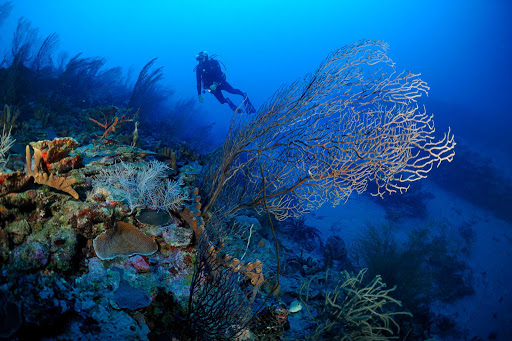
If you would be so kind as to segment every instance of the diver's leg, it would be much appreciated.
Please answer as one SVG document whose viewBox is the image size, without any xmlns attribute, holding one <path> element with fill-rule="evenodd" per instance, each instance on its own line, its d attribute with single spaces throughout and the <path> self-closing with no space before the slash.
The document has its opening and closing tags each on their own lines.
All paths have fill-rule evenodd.
<svg viewBox="0 0 512 341">
<path fill-rule="evenodd" d="M 225 98 L 221 92 L 219 88 L 218 87 L 215 91 L 211 91 L 211 92 L 217 99 L 221 104 L 227 103 L 229 106 L 233 111 L 237 111 L 237 108 L 237 107 L 229 98 Z M 241 112 L 243 111 L 240 108 L 238 111 Z"/>
<path fill-rule="evenodd" d="M 217 87 L 217 89 L 223 90 L 233 94 L 236 94 L 241 96 L 245 98 L 246 96 L 247 95 L 240 90 L 233 87 L 227 82 L 223 82 L 222 84 Z"/>
<path fill-rule="evenodd" d="M 214 90 L 216 91 L 210 91 L 210 93 L 212 93 L 221 104 L 223 104 L 227 102 L 226 98 L 223 95 L 219 89 Z"/>
<path fill-rule="evenodd" d="M 241 96 L 244 97 L 243 104 L 244 102 L 246 112 L 251 113 L 257 112 L 256 111 L 254 107 L 250 101 L 247 94 L 238 89 L 236 89 L 226 82 L 224 82 L 216 89 L 219 90 L 223 90 L 233 94 L 236 94 Z"/>
<path fill-rule="evenodd" d="M 228 98 L 226 98 L 226 101 L 232 110 L 235 112 L 243 113 L 243 109 L 242 109 L 238 107 Z"/>
</svg>

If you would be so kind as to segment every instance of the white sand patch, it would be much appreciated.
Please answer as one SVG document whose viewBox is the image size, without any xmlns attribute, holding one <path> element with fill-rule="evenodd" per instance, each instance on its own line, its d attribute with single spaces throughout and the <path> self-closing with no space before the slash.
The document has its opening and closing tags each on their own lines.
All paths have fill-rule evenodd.
<svg viewBox="0 0 512 341">
<path fill-rule="evenodd" d="M 475 294 L 451 304 L 437 304 L 435 309 L 455 318 L 461 328 L 469 333 L 470 337 L 478 336 L 486 341 L 491 333 L 497 332 L 497 340 L 512 340 L 512 225 L 494 217 L 492 214 L 431 185 L 429 190 L 435 194 L 436 198 L 429 202 L 428 211 L 436 220 L 443 221 L 454 227 L 469 222 L 476 235 L 476 239 L 472 245 L 471 255 L 465 259 L 473 272 L 473 283 Z"/>
</svg>

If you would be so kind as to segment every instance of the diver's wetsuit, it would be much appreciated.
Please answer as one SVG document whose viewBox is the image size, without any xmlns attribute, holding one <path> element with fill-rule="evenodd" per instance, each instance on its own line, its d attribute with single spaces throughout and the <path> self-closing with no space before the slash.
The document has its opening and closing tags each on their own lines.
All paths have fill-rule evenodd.
<svg viewBox="0 0 512 341">
<path fill-rule="evenodd" d="M 201 88 L 207 89 L 214 95 L 221 104 L 227 103 L 233 111 L 237 111 L 237 106 L 228 98 L 224 97 L 221 91 L 226 91 L 230 93 L 239 95 L 243 97 L 245 103 L 246 111 L 251 112 L 255 112 L 254 108 L 250 102 L 246 94 L 230 85 L 226 80 L 225 73 L 222 72 L 220 64 L 217 60 L 211 58 L 199 63 L 196 70 L 197 89 L 198 95 L 201 95 Z M 214 91 L 209 87 L 214 84 L 218 85 Z M 202 88 L 200 87 L 202 82 Z"/>
</svg>

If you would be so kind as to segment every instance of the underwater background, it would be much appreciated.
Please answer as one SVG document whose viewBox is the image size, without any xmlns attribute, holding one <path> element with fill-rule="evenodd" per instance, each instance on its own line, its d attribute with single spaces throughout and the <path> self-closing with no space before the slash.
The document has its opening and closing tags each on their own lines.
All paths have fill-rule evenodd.
<svg viewBox="0 0 512 341">
<path fill-rule="evenodd" d="M 512 340 L 512 213 L 511 152 L 512 4 L 508 1 L 181 1 L 16 1 L 0 2 L 0 124 L 0 269 L 0 338 L 18 340 L 51 339 L 250 340 L 384 340 Z M 331 152 L 291 147 L 312 142 L 304 138 L 311 118 L 319 116 L 314 128 L 324 131 L 347 125 L 343 139 L 358 129 L 362 132 L 397 115 L 407 122 L 387 135 L 411 143 L 408 150 L 426 163 L 417 180 L 403 183 L 409 189 L 400 195 L 401 181 L 392 171 L 394 166 L 407 177 L 415 158 L 370 173 L 354 166 L 380 165 L 377 155 L 366 158 L 349 152 L 366 144 L 364 137 L 348 146 L 336 171 L 351 175 L 330 178 L 341 190 L 322 183 L 323 192 L 278 195 L 301 178 L 292 165 L 320 184 L 319 165 L 301 168 L 303 160 L 335 160 Z M 201 50 L 220 61 L 228 82 L 248 95 L 257 113 L 249 114 L 241 96 L 225 93 L 239 108 L 236 113 L 205 90 L 203 104 L 198 99 L 195 67 Z M 354 121 L 366 113 L 365 100 L 416 107 L 436 122 L 424 125 L 390 106 L 381 119 L 362 121 L 362 128 L 353 128 L 348 119 L 323 118 L 322 113 L 355 112 Z M 362 65 L 370 71 L 352 82 L 325 86 L 326 77 L 307 78 L 325 59 L 333 63 L 322 75 L 351 77 L 347 61 L 377 51 L 378 62 Z M 373 142 L 384 158 L 393 159 L 402 150 L 378 135 Z M 274 126 L 273 116 L 292 124 L 262 140 L 247 138 Z M 345 108 L 336 91 L 364 93 Z M 378 97 L 391 87 L 400 88 L 399 94 L 418 92 L 421 97 Z M 316 81 L 320 89 L 311 96 L 326 102 L 303 102 L 304 96 Z M 270 147 L 304 121 L 284 147 Z M 394 68 L 380 67 L 381 51 L 395 63 Z M 399 81 L 382 88 L 372 81 L 379 78 Z M 305 112 L 296 120 L 286 121 L 298 112 Z M 304 89 L 292 82 L 304 79 Z M 341 48 L 339 63 L 333 59 Z"/>
</svg>

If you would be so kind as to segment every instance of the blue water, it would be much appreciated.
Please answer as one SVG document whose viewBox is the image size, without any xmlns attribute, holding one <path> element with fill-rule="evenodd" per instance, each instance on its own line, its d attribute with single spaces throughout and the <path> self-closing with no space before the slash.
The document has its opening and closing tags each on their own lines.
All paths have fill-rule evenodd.
<svg viewBox="0 0 512 341">
<path fill-rule="evenodd" d="M 164 66 L 165 80 L 175 91 L 178 98 L 195 97 L 195 80 L 193 70 L 197 52 L 204 50 L 220 55 L 227 68 L 228 80 L 251 96 L 256 107 L 270 96 L 279 86 L 312 71 L 331 50 L 364 38 L 386 41 L 390 46 L 390 56 L 401 68 L 421 73 L 431 88 L 429 99 L 440 124 L 454 126 L 457 134 L 478 139 L 481 143 L 507 151 L 512 143 L 507 129 L 510 123 L 510 77 L 512 70 L 510 63 L 512 31 L 510 21 L 512 10 L 508 1 L 371 1 L 319 1 L 257 1 L 253 2 L 211 1 L 178 2 L 149 1 L 142 4 L 132 1 L 100 1 L 74 2 L 17 0 L 12 14 L 2 29 L 0 44 L 6 47 L 17 19 L 22 16 L 30 20 L 43 36 L 56 32 L 60 38 L 60 48 L 72 56 L 81 51 L 86 56 L 108 57 L 109 66 L 133 67 L 136 73 L 147 62 L 157 56 L 159 66 Z M 208 98 L 204 106 L 204 121 L 216 121 L 219 126 L 226 127 L 231 112 L 220 105 L 212 98 Z M 439 103 L 447 103 L 456 109 L 444 110 Z"/>
<path fill-rule="evenodd" d="M 481 216 L 490 216 L 497 220 L 478 227 L 488 232 L 497 226 L 496 235 L 481 239 L 479 258 L 470 260 L 480 265 L 493 262 L 497 254 L 483 251 L 496 248 L 494 238 L 502 238 L 505 249 L 500 251 L 500 262 L 512 261 L 510 252 L 511 219 L 507 209 L 512 203 L 511 193 L 500 193 L 500 188 L 510 188 L 512 160 L 512 85 L 512 2 L 503 0 L 401 1 L 290 1 L 202 1 L 101 1 L 15 0 L 12 12 L 0 28 L 0 51 L 8 50 L 18 18 L 25 16 L 43 37 L 55 32 L 60 38 L 59 51 L 65 51 L 70 57 L 82 52 L 84 57 L 107 57 L 106 67 L 121 66 L 127 75 L 131 72 L 133 82 L 141 67 L 157 56 L 156 67 L 163 66 L 164 79 L 161 83 L 173 91 L 168 104 L 183 100 L 192 100 L 198 103 L 189 120 L 198 126 L 214 123 L 214 144 L 222 143 L 233 112 L 206 92 L 203 105 L 196 101 L 195 54 L 205 50 L 218 56 L 225 66 L 228 82 L 247 93 L 256 109 L 281 86 L 312 72 L 329 52 L 362 39 L 383 40 L 389 44 L 389 55 L 397 65 L 397 69 L 420 73 L 430 88 L 428 96 L 421 101 L 434 116 L 437 130 L 444 133 L 450 126 L 458 142 L 468 150 L 478 153 L 467 166 L 457 180 L 440 176 L 455 185 L 444 188 L 460 201 L 482 209 Z M 503 334 L 511 331 L 512 306 L 488 304 L 493 306 L 484 312 L 490 316 L 497 311 L 499 317 L 486 319 L 476 327 L 465 324 L 463 328 L 470 328 L 468 335 L 491 339 L 496 330 L 499 340 L 510 340 L 512 336 Z M 453 197 L 436 194 L 436 200 L 447 200 L 434 207 L 456 204 L 460 216 L 471 217 L 470 206 L 453 202 Z M 512 304 L 510 291 L 488 299 L 504 298 L 506 304 Z M 343 210 L 322 212 L 325 216 L 336 215 L 333 220 L 343 216 Z M 327 235 L 329 226 L 316 226 Z M 434 210 L 426 220 L 439 218 Z M 240 100 L 236 95 L 226 95 L 236 101 Z M 350 205 L 359 205 L 357 196 Z M 497 269 L 494 276 L 490 281 L 500 277 Z M 471 154 L 465 152 L 463 158 L 471 158 Z M 495 288 L 503 289 L 506 285 L 502 283 Z M 488 177 L 499 180 L 486 182 Z M 435 185 L 443 188 L 441 180 Z M 488 235 L 477 231 L 477 236 Z M 474 302 L 486 301 L 485 297 Z"/>
</svg>

